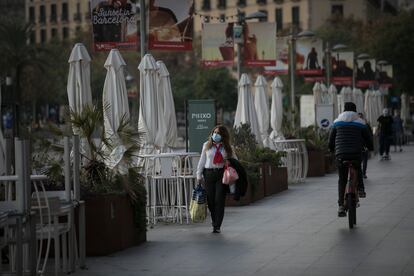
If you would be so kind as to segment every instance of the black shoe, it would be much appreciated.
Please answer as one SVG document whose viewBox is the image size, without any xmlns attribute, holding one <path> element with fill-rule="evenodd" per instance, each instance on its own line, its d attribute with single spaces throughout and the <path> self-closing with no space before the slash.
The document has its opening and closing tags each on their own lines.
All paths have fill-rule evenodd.
<svg viewBox="0 0 414 276">
<path fill-rule="evenodd" d="M 216 227 L 215 226 L 212 233 L 221 233 L 220 228 Z"/>
<path fill-rule="evenodd" d="M 344 217 L 346 216 L 346 212 L 344 206 L 339 206 L 338 209 L 338 217 Z"/>
<path fill-rule="evenodd" d="M 358 193 L 359 198 L 366 198 L 366 194 L 364 190 L 359 190 Z"/>
<path fill-rule="evenodd" d="M 365 173 L 363 176 L 364 179 L 367 179 L 367 175 Z"/>
</svg>

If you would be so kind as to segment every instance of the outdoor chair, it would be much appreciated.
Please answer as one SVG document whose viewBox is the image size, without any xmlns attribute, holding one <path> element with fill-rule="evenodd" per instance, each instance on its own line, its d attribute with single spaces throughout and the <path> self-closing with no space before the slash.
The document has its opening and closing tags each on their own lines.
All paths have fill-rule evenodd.
<svg viewBox="0 0 414 276">
<path fill-rule="evenodd" d="M 148 179 L 149 206 L 150 214 L 153 224 L 156 224 L 157 220 L 171 218 L 174 223 L 177 215 L 176 211 L 179 203 L 182 199 L 178 191 L 178 187 L 177 168 L 174 164 L 175 156 L 157 156 L 153 158 L 151 172 Z"/>
<path fill-rule="evenodd" d="M 194 187 L 196 183 L 197 179 L 197 174 L 196 176 L 198 161 L 199 163 L 200 156 L 195 156 L 185 156 L 182 167 L 178 170 L 179 188 L 179 192 L 184 199 L 183 206 L 181 203 L 180 208 L 185 210 L 187 225 L 189 222 L 189 202 L 190 194 Z"/>
</svg>

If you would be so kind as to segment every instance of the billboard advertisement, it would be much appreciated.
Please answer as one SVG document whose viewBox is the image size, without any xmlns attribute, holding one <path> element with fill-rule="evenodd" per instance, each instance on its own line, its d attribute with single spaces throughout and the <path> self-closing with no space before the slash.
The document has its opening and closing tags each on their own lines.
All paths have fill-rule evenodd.
<svg viewBox="0 0 414 276">
<path fill-rule="evenodd" d="M 289 37 L 277 37 L 276 42 L 276 62 L 275 66 L 271 66 L 265 67 L 265 69 L 264 73 L 268 75 L 284 75 L 288 74 L 289 64 Z"/>
<path fill-rule="evenodd" d="M 149 14 L 148 23 L 149 28 L 148 37 L 148 49 L 159 50 L 188 51 L 192 50 L 193 30 L 193 20 L 194 4 L 193 0 L 149 0 Z"/>
<path fill-rule="evenodd" d="M 206 67 L 216 67 L 229 66 L 233 65 L 234 59 L 233 24 L 234 23 L 218 23 L 212 24 L 203 24 L 202 33 L 202 65 Z"/>
<path fill-rule="evenodd" d="M 299 38 L 296 42 L 296 70 L 298 74 L 303 75 L 310 75 L 319 76 L 323 74 L 323 58 L 324 54 L 323 49 L 323 40 L 316 38 Z"/>
<path fill-rule="evenodd" d="M 392 87 L 393 77 L 393 66 L 390 64 L 381 64 L 377 66 L 378 74 L 378 83 L 383 87 Z"/>
<path fill-rule="evenodd" d="M 332 64 L 332 83 L 336 85 L 344 85 L 351 86 L 353 77 L 354 59 L 354 52 L 332 52 L 331 58 Z"/>
<path fill-rule="evenodd" d="M 362 88 L 366 88 L 370 86 L 371 85 L 375 84 L 376 80 L 376 60 L 374 59 L 366 58 L 364 59 L 357 59 L 355 63 L 356 71 L 357 69 L 356 76 L 356 87 Z"/>
<path fill-rule="evenodd" d="M 114 48 L 121 50 L 137 50 L 138 46 L 138 35 L 137 31 L 138 27 L 137 21 L 139 16 L 136 12 L 136 6 L 135 1 L 129 0 L 90 0 L 91 10 L 91 17 L 93 29 L 94 47 L 95 51 L 108 51 Z"/>
<path fill-rule="evenodd" d="M 244 65 L 252 67 L 272 66 L 276 66 L 276 24 L 268 22 L 255 22 L 253 23 L 248 23 L 244 24 L 243 29 L 244 45 L 243 49 Z"/>
</svg>

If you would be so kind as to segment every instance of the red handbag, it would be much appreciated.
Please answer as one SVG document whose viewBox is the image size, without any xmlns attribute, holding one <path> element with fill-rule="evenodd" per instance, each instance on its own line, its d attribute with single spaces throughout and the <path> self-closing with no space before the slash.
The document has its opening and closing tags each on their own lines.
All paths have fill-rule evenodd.
<svg viewBox="0 0 414 276">
<path fill-rule="evenodd" d="M 238 173 L 237 172 L 234 168 L 230 166 L 228 162 L 227 161 L 224 170 L 222 181 L 222 183 L 228 185 L 233 183 L 237 180 L 239 179 Z"/>
</svg>

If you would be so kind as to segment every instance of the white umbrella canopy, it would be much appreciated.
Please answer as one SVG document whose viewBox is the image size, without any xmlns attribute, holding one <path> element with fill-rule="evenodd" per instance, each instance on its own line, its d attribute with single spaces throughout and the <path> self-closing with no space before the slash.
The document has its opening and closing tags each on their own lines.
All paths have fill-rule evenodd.
<svg viewBox="0 0 414 276">
<path fill-rule="evenodd" d="M 353 96 L 352 89 L 349 87 L 343 87 L 341 90 L 340 95 L 341 93 L 341 112 L 343 112 L 344 108 L 344 104 L 347 102 L 353 102 Z"/>
<path fill-rule="evenodd" d="M 158 93 L 159 97 L 158 101 L 161 105 L 162 109 L 163 117 L 161 124 L 164 124 L 164 127 L 158 131 L 157 136 L 158 139 L 164 139 L 164 144 L 168 147 L 175 147 L 177 144 L 177 125 L 175 109 L 174 101 L 171 88 L 170 75 L 163 61 L 157 61 L 158 71 L 157 70 L 158 84 Z"/>
<path fill-rule="evenodd" d="M 402 119 L 404 124 L 405 124 L 408 122 L 406 121 L 410 119 L 410 114 L 409 105 L 407 101 L 407 96 L 404 92 L 401 96 L 401 119 Z"/>
<path fill-rule="evenodd" d="M 89 55 L 85 46 L 81 43 L 77 43 L 73 48 L 70 56 L 68 61 L 69 65 L 69 72 L 68 76 L 67 89 L 69 104 L 71 111 L 78 113 L 82 111 L 84 106 L 92 104 L 92 98 L 90 82 L 90 63 L 91 59 Z M 79 134 L 77 130 L 74 129 L 75 134 Z"/>
<path fill-rule="evenodd" d="M 261 135 L 260 134 L 257 116 L 254 104 L 254 100 L 253 95 L 251 91 L 251 82 L 247 74 L 243 73 L 241 77 L 239 83 L 238 101 L 237 106 L 235 117 L 234 127 L 238 127 L 242 124 L 246 124 L 246 123 L 250 124 L 251 131 L 255 136 L 256 140 L 259 145 L 262 145 Z"/>
<path fill-rule="evenodd" d="M 321 90 L 321 103 L 324 104 L 331 104 L 330 101 L 330 96 L 328 90 L 328 89 L 324 83 L 322 83 L 320 84 Z"/>
<path fill-rule="evenodd" d="M 148 147 L 149 151 L 152 152 L 155 146 L 158 147 L 156 144 L 156 137 L 158 129 L 158 125 L 157 90 L 157 74 L 156 70 L 158 69 L 156 62 L 151 54 L 146 54 L 142 59 L 138 67 L 140 74 L 140 103 L 139 112 L 138 131 L 144 134 L 143 144 Z"/>
<path fill-rule="evenodd" d="M 315 105 L 323 103 L 322 102 L 322 91 L 321 84 L 319 82 L 315 82 L 315 83 L 312 90 L 313 90 L 314 102 Z"/>
<path fill-rule="evenodd" d="M 331 84 L 328 90 L 328 94 L 330 99 L 329 98 L 329 103 L 334 105 L 334 118 L 337 118 L 338 114 L 338 99 L 337 90 L 335 86 L 336 85 Z"/>
<path fill-rule="evenodd" d="M 365 101 L 364 106 L 365 118 L 368 123 L 373 127 L 376 126 L 376 121 L 377 119 L 375 109 L 375 98 L 374 91 L 367 89 L 365 93 Z"/>
<path fill-rule="evenodd" d="M 90 63 L 91 59 L 89 55 L 85 46 L 81 43 L 77 43 L 73 48 L 70 56 L 68 61 L 69 65 L 69 71 L 67 85 L 67 91 L 68 95 L 69 107 L 72 112 L 79 113 L 83 110 L 85 106 L 92 105 L 92 96 L 90 82 Z M 81 138 L 81 151 L 86 157 L 90 157 L 91 153 L 86 140 Z M 79 129 L 73 127 L 73 131 L 75 135 L 79 135 L 80 133 Z"/>
<path fill-rule="evenodd" d="M 272 90 L 271 111 L 271 123 L 272 131 L 269 137 L 273 140 L 283 140 L 284 138 L 281 130 L 282 126 L 283 114 L 283 98 L 282 94 L 283 84 L 279 77 L 275 77 L 271 85 Z"/>
<path fill-rule="evenodd" d="M 374 90 L 375 106 L 374 104 L 375 110 L 375 125 L 377 125 L 377 121 L 378 117 L 382 115 L 383 107 L 384 109 L 383 95 L 380 90 L 376 90 L 375 92 Z"/>
<path fill-rule="evenodd" d="M 269 138 L 269 132 L 268 134 L 269 126 L 269 108 L 268 104 L 267 85 L 267 81 L 262 75 L 258 75 L 255 84 L 255 91 L 254 100 L 255 108 L 258 120 L 260 134 L 262 139 L 264 147 L 271 147 L 271 142 Z"/>
<path fill-rule="evenodd" d="M 357 112 L 363 112 L 364 110 L 364 96 L 361 90 L 356 88 L 354 88 L 353 91 L 353 102 L 354 102 L 356 106 Z"/>
<path fill-rule="evenodd" d="M 108 160 L 105 160 L 106 165 L 112 169 L 117 168 L 119 172 L 123 174 L 127 172 L 127 167 L 122 163 L 122 158 L 127 148 L 122 144 L 118 134 L 118 129 L 122 121 L 124 123 L 130 119 L 127 91 L 125 82 L 124 69 L 126 64 L 120 53 L 117 49 L 112 49 L 109 54 L 104 66 L 107 70 L 103 91 L 103 112 L 104 118 L 105 138 L 111 141 L 114 147 L 109 156 Z"/>
</svg>

